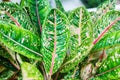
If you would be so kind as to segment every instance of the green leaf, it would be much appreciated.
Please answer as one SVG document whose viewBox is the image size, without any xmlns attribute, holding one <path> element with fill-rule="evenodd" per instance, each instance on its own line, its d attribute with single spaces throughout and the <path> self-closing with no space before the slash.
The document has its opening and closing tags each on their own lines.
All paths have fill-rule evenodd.
<svg viewBox="0 0 120 80">
<path fill-rule="evenodd" d="M 13 64 L 12 63 L 9 59 L 8 59 L 1 56 L 0 57 L 0 65 L 4 66 L 9 69 L 13 71 L 17 71 L 19 69 Z"/>
<path fill-rule="evenodd" d="M 115 9 L 116 1 L 117 0 L 106 0 L 105 2 L 97 7 L 97 12 L 96 12 L 98 16 L 100 16 L 111 10 L 114 10 Z"/>
<path fill-rule="evenodd" d="M 80 62 L 87 56 L 93 45 L 92 46 L 93 36 L 92 30 L 91 23 L 92 25 L 90 15 L 85 8 L 81 7 L 82 8 L 78 8 L 71 12 L 71 13 L 69 17 L 69 18 L 71 24 L 70 28 L 71 34 L 70 47 L 71 45 L 70 49 L 70 53 L 66 59 L 66 61 L 63 65 L 63 67 L 62 72 L 66 72 L 72 69 L 80 63 L 78 62 Z"/>
<path fill-rule="evenodd" d="M 0 3 L 0 20 L 2 21 L 6 21 L 4 22 L 15 24 L 14 18 L 16 21 L 16 23 L 18 23 L 20 25 L 22 25 L 20 26 L 26 29 L 34 32 L 35 34 L 37 30 L 36 31 L 36 27 L 33 26 L 28 15 L 24 12 L 20 6 L 14 3 L 10 2 L 2 2 L 4 3 Z M 9 17 L 12 16 L 13 18 Z M 8 15 L 9 14 L 11 15 Z"/>
<path fill-rule="evenodd" d="M 65 12 L 64 8 L 61 2 L 61 0 L 55 0 L 56 4 L 56 7 L 63 12 Z"/>
<path fill-rule="evenodd" d="M 108 12 L 115 9 L 116 1 L 117 0 L 107 0 L 101 4 L 97 7 L 97 11 L 92 13 L 95 15 L 92 15 L 93 22 L 95 22 Z"/>
<path fill-rule="evenodd" d="M 103 32 L 104 29 L 114 21 L 119 18 L 120 18 L 120 11 L 109 11 L 109 12 L 100 18 L 97 22 L 97 24 L 95 24 L 94 31 L 94 37 L 97 38 L 99 34 Z M 112 32 L 120 30 L 120 26 L 119 28 L 120 22 L 119 21 L 114 25 L 113 26 L 109 31 L 109 32 L 106 33 L 108 34 Z"/>
<path fill-rule="evenodd" d="M 95 45 L 91 51 L 93 52 L 97 52 L 98 51 L 107 49 L 117 47 L 115 46 L 120 46 L 120 30 L 115 32 L 114 32 L 110 34 L 105 35 L 100 41 L 96 44 Z"/>
<path fill-rule="evenodd" d="M 26 8 L 27 12 L 30 16 L 33 23 L 35 25 L 38 27 L 39 30 L 41 26 L 42 25 L 45 18 L 49 12 L 50 10 L 49 0 L 22 0 L 21 2 L 21 6 L 25 8 Z"/>
<path fill-rule="evenodd" d="M 52 75 L 52 73 L 54 73 L 58 70 L 62 63 L 66 55 L 66 53 L 68 46 L 69 35 L 68 24 L 67 17 L 60 11 L 56 9 L 52 9 L 48 16 L 47 17 L 43 26 L 42 35 L 42 50 L 44 63 L 46 72 L 50 75 Z"/>
<path fill-rule="evenodd" d="M 21 65 L 22 72 L 23 80 L 44 80 L 43 77 L 43 76 L 36 67 L 32 64 L 26 63 L 28 62 L 23 62 Z"/>
<path fill-rule="evenodd" d="M 19 28 L 16 26 L 11 24 L 3 23 L 5 22 L 0 22 L 0 42 L 2 43 L 7 47 L 12 50 L 25 56 L 29 58 L 37 59 L 40 60 L 42 55 L 40 53 L 40 41 L 39 37 L 27 30 L 20 28 Z"/>
<path fill-rule="evenodd" d="M 4 70 L 0 75 L 0 80 L 8 80 L 13 76 L 15 72 L 12 71 L 8 69 Z"/>
<path fill-rule="evenodd" d="M 8 53 L 8 48 L 7 47 L 3 46 L 3 44 L 0 44 L 0 56 L 4 57 L 4 58 L 9 58 L 9 59 L 13 60 L 12 56 L 9 53 L 12 53 L 12 51 L 9 50 L 9 53 Z M 2 46 L 1 46 L 2 45 Z"/>
<path fill-rule="evenodd" d="M 109 55 L 105 61 L 103 63 L 99 69 L 97 75 L 95 79 L 97 80 L 101 79 L 104 80 L 102 79 L 107 80 L 109 80 L 107 79 L 114 80 L 112 79 L 116 80 L 120 78 L 120 49 L 119 48 L 115 49 L 114 47 L 114 50 L 110 53 L 109 54 Z"/>
</svg>

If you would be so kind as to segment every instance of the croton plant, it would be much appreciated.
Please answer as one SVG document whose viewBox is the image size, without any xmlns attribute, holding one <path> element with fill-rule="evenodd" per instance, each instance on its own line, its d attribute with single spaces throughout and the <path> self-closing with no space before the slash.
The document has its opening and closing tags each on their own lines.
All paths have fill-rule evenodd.
<svg viewBox="0 0 120 80">
<path fill-rule="evenodd" d="M 56 4 L 56 8 L 53 8 L 48 0 L 21 0 L 21 4 L 17 4 L 10 2 L 4 2 L 0 3 L 0 80 L 114 80 L 120 80 L 120 11 L 115 10 L 116 0 L 108 0 L 102 4 L 98 7 L 96 12 L 90 12 L 84 7 L 80 7 L 71 11 L 65 11 L 60 1 L 61 0 L 55 0 Z"/>
</svg>

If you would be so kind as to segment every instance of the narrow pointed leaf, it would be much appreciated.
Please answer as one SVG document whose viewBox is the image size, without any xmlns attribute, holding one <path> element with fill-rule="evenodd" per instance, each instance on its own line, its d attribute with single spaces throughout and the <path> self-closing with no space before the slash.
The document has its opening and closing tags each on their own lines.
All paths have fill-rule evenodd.
<svg viewBox="0 0 120 80">
<path fill-rule="evenodd" d="M 93 36 L 91 24 L 91 20 L 90 15 L 85 8 L 81 7 L 82 8 L 77 8 L 76 10 L 72 11 L 69 17 L 70 22 L 71 24 L 70 29 L 71 33 L 71 37 L 70 44 L 71 44 L 70 53 L 66 59 L 66 61 L 63 65 L 63 69 L 62 72 L 66 72 L 70 70 L 79 64 L 79 62 L 80 62 L 87 56 L 93 45 L 92 46 Z"/>
<path fill-rule="evenodd" d="M 36 67 L 32 64 L 26 63 L 28 62 L 23 62 L 21 65 L 22 72 L 23 80 L 44 80 L 43 77 L 43 76 L 39 71 L 37 68 L 38 67 Z"/>
<path fill-rule="evenodd" d="M 52 73 L 55 73 L 59 68 L 63 61 L 65 57 L 68 45 L 69 35 L 68 27 L 66 26 L 68 26 L 68 22 L 66 16 L 60 11 L 56 9 L 52 9 L 47 18 L 43 26 L 42 37 L 42 50 L 44 63 L 46 72 L 48 73 L 46 74 L 52 75 Z"/>
<path fill-rule="evenodd" d="M 115 32 L 114 32 L 110 34 L 105 35 L 97 44 L 96 43 L 92 50 L 92 52 L 97 52 L 98 51 L 107 49 L 117 47 L 115 46 L 120 46 L 120 30 Z"/>
<path fill-rule="evenodd" d="M 98 20 L 96 26 L 95 24 L 94 33 L 94 37 L 97 38 L 100 33 L 102 33 L 105 28 L 117 19 L 120 18 L 120 12 L 118 11 L 111 11 L 109 12 L 103 16 Z M 119 21 L 114 25 L 112 27 L 107 33 L 110 33 L 115 31 L 120 30 L 120 26 L 119 28 L 120 22 Z"/>
<path fill-rule="evenodd" d="M 23 55 L 29 58 L 37 59 L 39 60 L 41 59 L 40 48 L 40 41 L 39 37 L 27 30 L 20 28 L 19 28 L 16 26 L 11 24 L 3 23 L 5 22 L 0 22 L 0 42 L 4 44 L 4 45 L 10 49 Z"/>
<path fill-rule="evenodd" d="M 16 23 L 25 29 L 29 30 L 35 33 L 36 33 L 37 29 L 36 31 L 36 27 L 33 26 L 28 15 L 24 12 L 20 6 L 14 3 L 10 2 L 2 2 L 4 3 L 0 3 L 0 20 L 2 21 L 6 21 L 4 22 L 15 24 Z"/>
<path fill-rule="evenodd" d="M 115 50 L 111 52 L 107 58 L 103 63 L 99 69 L 97 75 L 98 76 L 94 79 L 98 80 L 101 79 L 108 80 L 106 79 L 114 80 L 112 79 L 116 80 L 114 79 L 118 80 L 120 77 L 120 49 L 119 48 L 117 49 L 113 49 Z"/>
<path fill-rule="evenodd" d="M 49 0 L 22 0 L 21 2 L 21 6 L 24 8 L 26 8 L 28 14 L 29 14 L 34 25 L 38 27 L 40 30 L 41 25 L 42 25 L 45 18 L 49 12 L 50 10 Z"/>
</svg>

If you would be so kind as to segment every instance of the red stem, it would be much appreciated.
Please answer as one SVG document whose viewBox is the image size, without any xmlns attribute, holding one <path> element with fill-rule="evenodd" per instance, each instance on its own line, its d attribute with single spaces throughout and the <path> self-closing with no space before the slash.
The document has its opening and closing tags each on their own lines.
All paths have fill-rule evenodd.
<svg viewBox="0 0 120 80">
<path fill-rule="evenodd" d="M 18 21 L 9 13 L 6 11 L 5 12 L 11 19 L 19 28 L 20 26 L 20 25 Z"/>
<path fill-rule="evenodd" d="M 110 25 L 105 28 L 103 32 L 99 35 L 97 39 L 94 40 L 93 44 L 95 44 L 103 37 L 101 36 L 105 36 L 103 35 L 115 24 L 119 19 L 120 21 L 120 18 L 117 18 L 117 19 L 113 21 Z"/>
</svg>

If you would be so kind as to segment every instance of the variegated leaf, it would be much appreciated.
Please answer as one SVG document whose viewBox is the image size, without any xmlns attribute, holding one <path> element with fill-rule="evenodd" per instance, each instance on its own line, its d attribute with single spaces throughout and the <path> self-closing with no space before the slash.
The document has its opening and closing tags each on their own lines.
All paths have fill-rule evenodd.
<svg viewBox="0 0 120 80">
<path fill-rule="evenodd" d="M 41 27 L 41 25 L 42 25 L 45 18 L 49 12 L 51 8 L 50 9 L 49 0 L 21 0 L 21 5 L 23 8 L 27 8 L 25 9 L 31 18 L 33 24 L 38 27 L 39 31 Z"/>
<path fill-rule="evenodd" d="M 12 50 L 25 56 L 29 58 L 31 58 L 35 59 L 40 60 L 42 56 L 40 53 L 40 38 L 36 35 L 27 30 L 20 28 L 17 27 L 17 26 L 10 24 L 8 24 L 4 22 L 0 22 L 0 42 L 2 43 L 7 47 Z"/>
<path fill-rule="evenodd" d="M 62 69 L 63 67 L 62 72 L 66 72 L 72 69 L 80 63 L 78 62 L 80 62 L 87 56 L 93 45 L 92 46 L 93 36 L 91 22 L 90 14 L 89 14 L 85 8 L 81 7 L 82 8 L 78 8 L 71 12 L 70 16 L 69 17 L 70 22 L 71 24 L 70 28 L 71 34 L 70 47 L 71 45 L 70 49 L 70 53 L 66 59 L 66 62 L 64 63 Z"/>
<path fill-rule="evenodd" d="M 36 33 L 37 29 L 37 28 L 33 26 L 28 15 L 24 12 L 20 6 L 14 3 L 10 2 L 2 2 L 4 3 L 0 3 L 0 20 L 3 21 L 7 22 L 8 23 L 17 24 L 17 26 L 19 26 L 23 27 L 23 28 L 31 31 L 35 33 Z"/>
<path fill-rule="evenodd" d="M 100 41 L 96 44 L 95 45 L 91 51 L 92 52 L 97 52 L 98 51 L 107 49 L 117 47 L 115 46 L 120 46 L 120 30 L 115 32 L 114 32 L 110 34 L 105 35 Z"/>
<path fill-rule="evenodd" d="M 115 9 L 116 1 L 117 0 L 106 0 L 106 1 L 98 6 L 96 12 L 92 12 L 95 14 L 91 16 L 93 17 L 92 18 L 93 22 L 95 22 L 104 15 L 108 12 Z"/>
<path fill-rule="evenodd" d="M 114 22 L 118 22 L 117 23 L 113 25 L 111 29 L 110 28 L 109 32 L 106 33 L 109 33 L 120 30 L 120 26 L 119 28 L 120 22 L 118 20 L 120 17 L 120 11 L 110 11 L 107 13 L 99 19 L 95 25 L 94 30 L 94 37 L 97 38 L 100 33 L 102 33 L 105 28 Z"/>
<path fill-rule="evenodd" d="M 51 75 L 57 71 L 60 67 L 63 62 L 64 58 L 65 58 L 68 45 L 69 35 L 69 31 L 67 25 L 68 27 L 68 21 L 66 16 L 60 11 L 56 9 L 52 9 L 48 16 L 47 17 L 43 26 L 42 35 L 42 50 L 44 63 L 45 69 L 48 75 Z"/>
<path fill-rule="evenodd" d="M 102 79 L 107 80 L 109 80 L 107 79 L 112 80 L 114 80 L 112 79 L 116 80 L 120 79 L 120 49 L 119 48 L 115 49 L 114 47 L 114 49 L 109 55 L 105 61 L 103 63 L 97 72 L 97 74 L 95 78 L 95 80 L 104 80 Z"/>
</svg>

